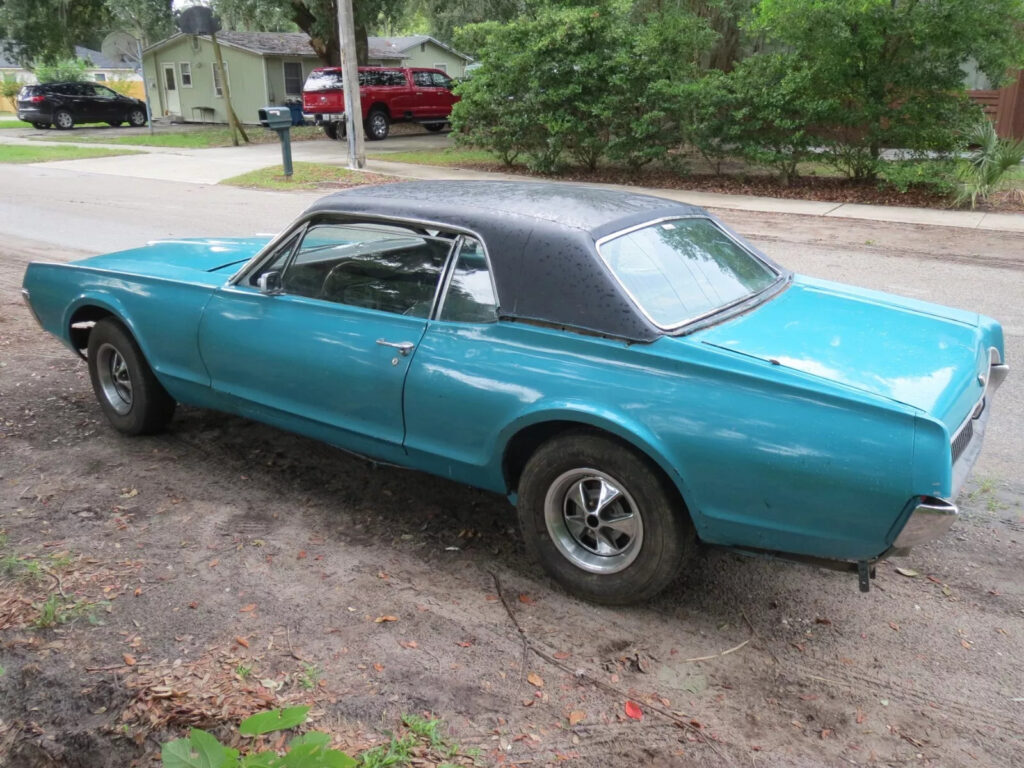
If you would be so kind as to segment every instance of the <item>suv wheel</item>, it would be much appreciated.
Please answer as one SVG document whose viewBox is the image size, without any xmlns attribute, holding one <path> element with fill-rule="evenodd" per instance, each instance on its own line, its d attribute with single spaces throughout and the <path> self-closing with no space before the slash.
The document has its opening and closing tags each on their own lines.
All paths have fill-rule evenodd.
<svg viewBox="0 0 1024 768">
<path fill-rule="evenodd" d="M 67 109 L 58 109 L 53 114 L 53 123 L 58 129 L 65 130 L 73 128 L 75 123 L 72 114 Z"/>
</svg>

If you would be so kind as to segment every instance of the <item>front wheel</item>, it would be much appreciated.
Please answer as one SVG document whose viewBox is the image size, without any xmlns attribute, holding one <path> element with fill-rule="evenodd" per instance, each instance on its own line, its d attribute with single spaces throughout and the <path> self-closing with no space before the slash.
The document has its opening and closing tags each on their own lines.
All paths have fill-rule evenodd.
<svg viewBox="0 0 1024 768">
<path fill-rule="evenodd" d="M 74 119 L 70 111 L 63 109 L 59 109 L 53 113 L 53 123 L 58 129 L 65 130 L 73 128 L 74 124 Z"/>
<path fill-rule="evenodd" d="M 388 136 L 390 128 L 390 119 L 387 113 L 380 109 L 376 109 L 369 114 L 365 121 L 365 129 L 368 139 L 374 141 L 383 140 Z"/>
<path fill-rule="evenodd" d="M 122 324 L 111 318 L 98 321 L 90 333 L 88 343 L 88 361 L 90 377 L 94 392 L 108 420 L 116 430 L 128 435 L 152 434 L 161 431 L 172 417 L 176 404 L 156 378 L 132 336 Z"/>
<path fill-rule="evenodd" d="M 556 438 L 539 448 L 526 465 L 519 484 L 518 513 L 526 547 L 552 577 L 573 594 L 603 604 L 628 604 L 647 600 L 665 588 L 676 576 L 695 546 L 695 533 L 687 511 L 670 483 L 646 457 L 629 447 L 605 436 L 584 432 L 575 432 Z"/>
</svg>

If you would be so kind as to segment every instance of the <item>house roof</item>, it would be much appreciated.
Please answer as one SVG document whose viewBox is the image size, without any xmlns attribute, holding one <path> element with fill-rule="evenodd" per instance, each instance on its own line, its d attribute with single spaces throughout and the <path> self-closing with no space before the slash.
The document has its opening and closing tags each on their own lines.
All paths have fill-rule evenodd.
<svg viewBox="0 0 1024 768">
<path fill-rule="evenodd" d="M 309 36 L 303 33 L 243 32 L 222 31 L 217 33 L 217 39 L 221 44 L 250 52 L 262 56 L 292 56 L 313 57 L 317 56 L 311 45 Z M 387 43 L 385 38 L 369 38 L 368 54 L 371 59 L 400 60 L 406 58 L 399 49 Z M 179 33 L 148 47 L 147 52 L 160 48 L 183 37 L 184 33 Z M 208 40 L 208 36 L 200 36 Z"/>
<path fill-rule="evenodd" d="M 130 69 L 134 67 L 134 64 L 115 60 L 108 57 L 98 51 L 81 46 L 75 46 L 74 51 L 77 58 L 89 61 L 94 69 Z"/>
<path fill-rule="evenodd" d="M 410 36 L 388 37 L 369 37 L 369 43 L 372 48 L 378 41 L 382 46 L 385 44 L 400 52 L 405 52 L 412 48 L 429 41 L 443 49 L 467 61 L 472 61 L 472 57 L 466 55 L 459 52 L 447 45 L 428 35 L 414 35 Z"/>
</svg>

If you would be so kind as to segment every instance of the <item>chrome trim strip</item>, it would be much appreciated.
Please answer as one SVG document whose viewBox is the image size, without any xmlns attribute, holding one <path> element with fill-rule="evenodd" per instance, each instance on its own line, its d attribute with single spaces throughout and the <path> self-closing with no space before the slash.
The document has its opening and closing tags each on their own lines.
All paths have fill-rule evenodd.
<svg viewBox="0 0 1024 768">
<path fill-rule="evenodd" d="M 944 500 L 930 497 L 919 497 L 919 502 L 908 518 L 906 523 L 894 542 L 893 547 L 897 549 L 909 549 L 939 538 L 948 532 L 958 514 L 956 505 Z"/>
<path fill-rule="evenodd" d="M 778 287 L 779 283 L 787 278 L 788 274 L 780 270 L 748 247 L 710 216 L 693 214 L 689 215 L 676 215 L 657 218 L 616 232 L 602 237 L 595 242 L 595 247 L 602 262 L 613 278 L 644 318 L 656 328 L 666 333 L 673 333 L 685 327 L 750 301 Z M 759 291 L 746 295 L 727 304 L 671 325 L 663 325 L 654 320 L 641 303 L 625 285 L 608 262 L 601 251 L 601 246 L 610 241 L 637 231 L 665 222 L 683 220 L 686 219 L 702 219 L 708 221 L 721 232 L 741 250 L 755 259 L 777 276 L 773 282 Z"/>
<path fill-rule="evenodd" d="M 950 445 L 954 443 L 970 422 L 980 417 L 984 410 L 979 414 L 979 407 L 983 406 L 994 378 L 998 378 L 1000 384 L 1005 377 L 1005 372 L 993 375 L 993 367 L 1005 368 L 1008 372 L 1008 366 L 1000 366 L 996 361 L 1000 360 L 997 348 L 991 347 L 989 351 L 990 367 L 987 375 L 979 373 L 979 377 L 983 377 L 984 384 L 981 395 L 972 407 L 962 422 L 951 436 Z"/>
</svg>

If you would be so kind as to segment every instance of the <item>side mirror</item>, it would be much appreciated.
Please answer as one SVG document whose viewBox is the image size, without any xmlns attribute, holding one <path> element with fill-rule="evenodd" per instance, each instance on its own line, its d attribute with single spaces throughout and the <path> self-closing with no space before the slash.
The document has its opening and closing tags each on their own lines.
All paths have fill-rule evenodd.
<svg viewBox="0 0 1024 768">
<path fill-rule="evenodd" d="M 273 294 L 280 293 L 282 289 L 281 273 L 278 271 L 267 271 L 258 276 L 257 283 L 258 287 L 261 293 L 268 294 Z"/>
</svg>

